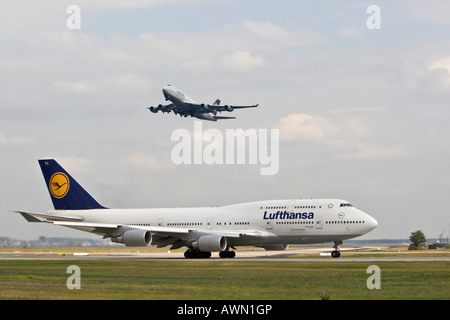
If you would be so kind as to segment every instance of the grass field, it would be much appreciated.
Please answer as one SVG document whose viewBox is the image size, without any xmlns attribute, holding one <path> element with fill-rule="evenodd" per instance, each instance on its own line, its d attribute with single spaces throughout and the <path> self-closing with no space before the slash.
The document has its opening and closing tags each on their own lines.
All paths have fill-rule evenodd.
<svg viewBox="0 0 450 320">
<path fill-rule="evenodd" d="M 140 260 L 102 261 L 82 260 L 78 261 L 20 260 L 0 261 L 0 299 L 175 299 L 194 300 L 227 299 L 248 299 L 271 300 L 304 299 L 450 299 L 450 262 L 374 262 L 381 270 L 381 289 L 368 290 L 366 283 L 369 276 L 366 271 L 371 263 L 365 262 L 336 261 L 329 259 L 322 262 L 296 261 L 249 261 L 227 260 L 220 261 L 202 260 L 162 261 Z M 66 273 L 68 265 L 77 265 L 81 272 L 81 289 L 69 290 L 65 284 L 70 274 Z"/>
</svg>

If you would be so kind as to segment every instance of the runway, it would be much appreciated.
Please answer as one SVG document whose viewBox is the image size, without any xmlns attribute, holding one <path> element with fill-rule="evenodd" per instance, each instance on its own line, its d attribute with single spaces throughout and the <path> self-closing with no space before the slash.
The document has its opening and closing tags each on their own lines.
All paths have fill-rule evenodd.
<svg viewBox="0 0 450 320">
<path fill-rule="evenodd" d="M 450 252 L 448 251 L 437 254 L 435 252 L 419 254 L 412 252 L 353 252 L 356 248 L 345 249 L 341 250 L 341 258 L 333 258 L 327 254 L 327 248 L 309 248 L 307 249 L 293 249 L 285 251 L 264 251 L 262 250 L 236 251 L 236 257 L 232 259 L 224 259 L 219 257 L 217 253 L 213 253 L 210 259 L 186 259 L 183 252 L 137 252 L 82 252 L 84 251 L 67 253 L 61 252 L 0 252 L 0 261 L 11 260 L 57 260 L 62 261 L 66 260 L 71 261 L 89 260 L 98 261 L 130 260 L 169 261 L 235 261 L 276 261 L 311 262 L 315 261 L 330 262 L 369 262 L 392 261 L 412 262 L 415 261 L 450 261 Z"/>
</svg>

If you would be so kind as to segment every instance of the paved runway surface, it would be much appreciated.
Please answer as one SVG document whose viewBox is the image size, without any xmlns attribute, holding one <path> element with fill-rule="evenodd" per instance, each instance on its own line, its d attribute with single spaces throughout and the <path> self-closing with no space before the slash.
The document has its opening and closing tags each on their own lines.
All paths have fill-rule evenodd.
<svg viewBox="0 0 450 320">
<path fill-rule="evenodd" d="M 304 261 L 345 261 L 364 262 L 368 261 L 372 262 L 381 261 L 450 261 L 450 253 L 448 252 L 442 256 L 433 256 L 433 253 L 428 256 L 418 256 L 406 253 L 399 254 L 394 252 L 384 253 L 378 257 L 376 253 L 363 253 L 347 252 L 343 248 L 340 258 L 333 258 L 324 253 L 329 248 L 322 248 L 312 249 L 296 249 L 284 251 L 263 251 L 259 250 L 251 251 L 236 251 L 236 257 L 232 259 L 223 259 L 219 258 L 218 253 L 214 253 L 210 259 L 194 259 L 196 260 L 229 261 L 236 260 L 243 261 L 247 260 L 252 261 L 295 261 L 299 262 Z M 171 260 L 176 261 L 189 261 L 184 256 L 184 252 L 179 252 L 131 253 L 103 253 L 99 252 L 91 253 L 81 251 L 77 253 L 68 253 L 50 252 L 0 252 L 0 261 L 5 260 L 162 260 L 167 261 Z M 302 257 L 302 255 L 307 255 L 307 257 Z"/>
</svg>

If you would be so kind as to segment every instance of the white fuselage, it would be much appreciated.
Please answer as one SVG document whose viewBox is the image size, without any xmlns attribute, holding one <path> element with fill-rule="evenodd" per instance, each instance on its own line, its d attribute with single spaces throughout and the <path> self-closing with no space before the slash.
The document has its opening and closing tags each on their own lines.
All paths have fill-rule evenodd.
<svg viewBox="0 0 450 320">
<path fill-rule="evenodd" d="M 170 85 L 167 85 L 162 89 L 165 99 L 170 101 L 179 106 L 181 106 L 179 105 L 185 106 L 186 103 L 196 103 L 196 102 L 185 94 L 185 93 L 174 86 Z"/>
<path fill-rule="evenodd" d="M 203 234 L 219 233 L 226 236 L 226 232 L 233 232 L 240 231 L 244 234 L 248 231 L 257 232 L 260 236 L 252 236 L 232 237 L 228 238 L 228 245 L 233 246 L 249 245 L 260 246 L 275 244 L 302 244 L 321 243 L 344 240 L 360 236 L 374 229 L 377 225 L 377 221 L 369 215 L 353 207 L 346 200 L 332 199 L 316 199 L 306 200 L 293 199 L 289 200 L 274 200 L 251 202 L 219 207 L 185 208 L 127 209 L 57 210 L 50 210 L 51 215 L 71 216 L 83 219 L 84 223 L 101 223 L 143 228 L 150 227 L 160 227 L 184 230 L 189 229 L 189 233 L 181 232 L 176 236 L 185 241 L 193 241 Z M 97 229 L 86 227 L 76 229 L 97 233 Z"/>
</svg>

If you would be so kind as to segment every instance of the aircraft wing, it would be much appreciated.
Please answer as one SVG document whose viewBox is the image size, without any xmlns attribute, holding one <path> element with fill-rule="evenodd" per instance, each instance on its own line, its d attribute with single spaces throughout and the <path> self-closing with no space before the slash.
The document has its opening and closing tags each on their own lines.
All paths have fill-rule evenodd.
<svg viewBox="0 0 450 320">
<path fill-rule="evenodd" d="M 69 227 L 82 228 L 106 229 L 110 231 L 105 231 L 105 236 L 108 237 L 108 235 L 117 236 L 121 229 L 127 229 L 125 230 L 134 229 L 147 230 L 152 232 L 152 233 L 164 236 L 170 236 L 194 233 L 205 234 L 218 234 L 227 237 L 232 237 L 234 238 L 244 236 L 250 236 L 259 237 L 263 234 L 258 230 L 232 230 L 228 231 L 216 230 L 209 230 L 185 228 L 157 226 L 134 226 L 118 224 L 98 223 L 63 221 L 50 221 L 54 224 Z"/>
<path fill-rule="evenodd" d="M 127 231 L 135 229 L 146 230 L 151 232 L 153 236 L 152 244 L 161 247 L 172 245 L 171 249 L 178 248 L 184 246 L 186 241 L 195 239 L 203 235 L 211 234 L 224 236 L 229 238 L 250 237 L 261 237 L 265 234 L 259 230 L 211 230 L 173 227 L 157 226 L 139 226 L 119 224 L 109 223 L 85 222 L 82 218 L 72 217 L 58 216 L 46 214 L 21 211 L 13 211 L 20 214 L 29 222 L 43 222 L 77 229 L 101 235 L 105 238 L 112 238 L 121 236 Z"/>
<path fill-rule="evenodd" d="M 259 106 L 259 104 L 255 104 L 257 105 L 240 106 L 226 105 L 220 106 L 210 106 L 213 108 L 217 108 L 218 111 L 230 111 L 229 108 L 233 109 L 231 111 L 234 109 L 254 108 L 255 108 Z"/>
<path fill-rule="evenodd" d="M 186 105 L 190 107 L 192 109 L 198 112 L 210 112 L 212 113 L 226 111 L 231 112 L 235 109 L 254 108 L 258 107 L 260 105 L 259 104 L 244 106 L 223 105 L 213 104 L 204 104 L 190 103 L 186 103 Z"/>
<path fill-rule="evenodd" d="M 156 113 L 159 111 L 170 113 L 174 107 L 174 104 L 162 105 L 161 104 L 156 107 L 153 106 L 147 107 L 151 112 Z"/>
</svg>

